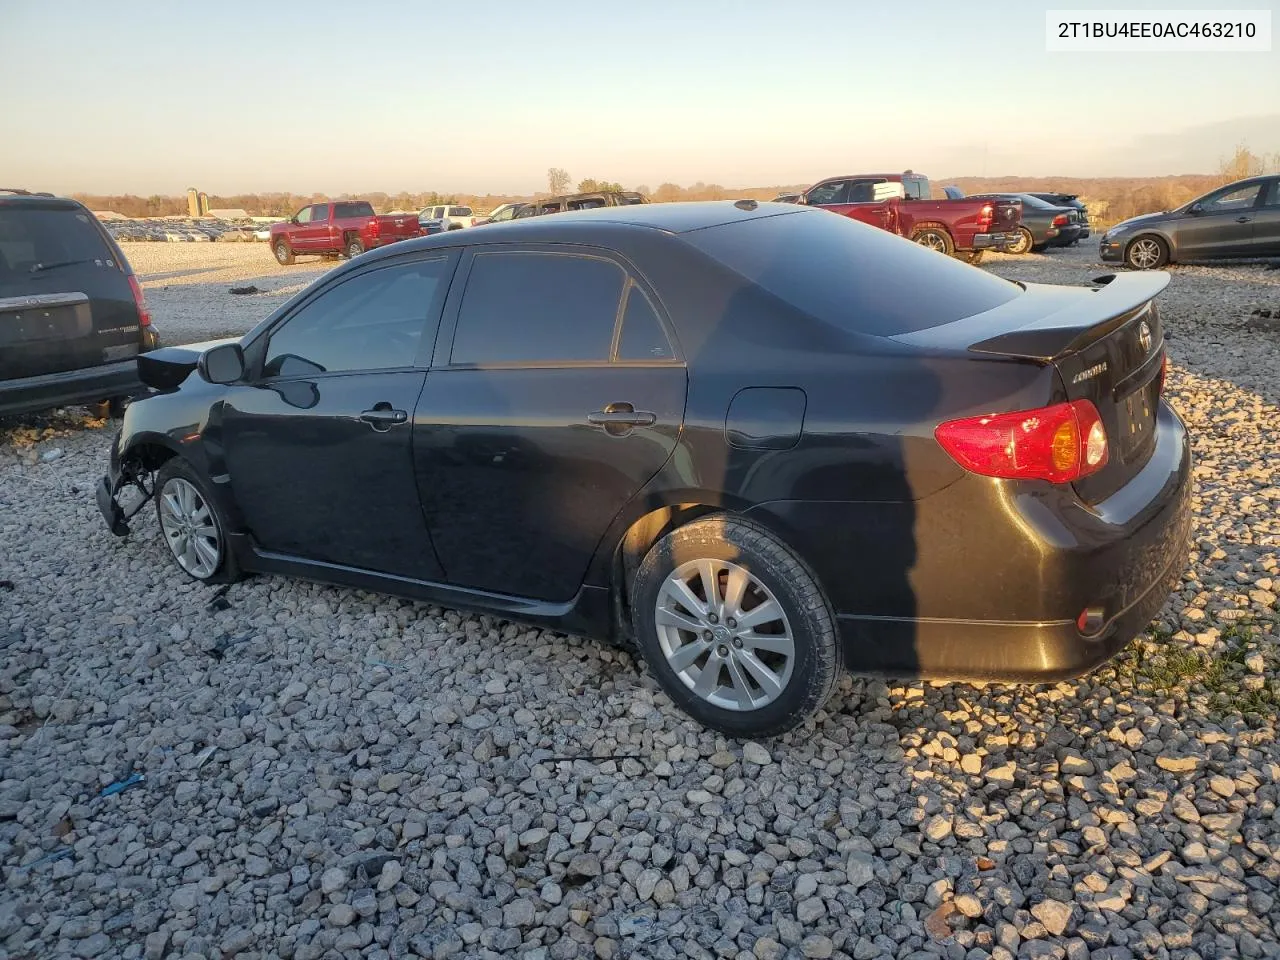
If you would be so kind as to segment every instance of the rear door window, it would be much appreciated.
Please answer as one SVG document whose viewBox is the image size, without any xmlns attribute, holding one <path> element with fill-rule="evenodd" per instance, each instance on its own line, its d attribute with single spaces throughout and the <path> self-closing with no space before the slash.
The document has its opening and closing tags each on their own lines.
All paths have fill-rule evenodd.
<svg viewBox="0 0 1280 960">
<path fill-rule="evenodd" d="M 459 313 L 451 355 L 452 364 L 551 364 L 591 361 L 608 362 L 626 276 L 621 267 L 609 260 L 581 255 L 524 251 L 475 254 Z"/>
<path fill-rule="evenodd" d="M 626 301 L 615 359 L 622 361 L 663 360 L 674 359 L 674 353 L 656 310 L 645 292 L 632 280 L 627 283 Z"/>
<path fill-rule="evenodd" d="M 996 307 L 1019 295 L 1021 287 L 868 225 L 821 211 L 802 209 L 796 212 L 733 222 L 684 234 L 687 242 L 778 298 L 824 323 L 852 332 L 882 336 L 900 335 L 949 323 Z"/>
<path fill-rule="evenodd" d="M 74 208 L 45 208 L 12 204 L 0 206 L 0 282 L 30 281 L 33 270 L 39 267 L 37 274 L 52 270 L 54 265 L 97 261 L 114 264 L 114 255 L 94 224 L 91 214 Z"/>
</svg>

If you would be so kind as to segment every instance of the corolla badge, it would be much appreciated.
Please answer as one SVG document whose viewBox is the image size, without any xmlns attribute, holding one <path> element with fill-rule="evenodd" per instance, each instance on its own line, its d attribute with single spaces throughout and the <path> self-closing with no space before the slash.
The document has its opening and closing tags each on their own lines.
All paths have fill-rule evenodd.
<svg viewBox="0 0 1280 960">
<path fill-rule="evenodd" d="M 1139 343 L 1144 354 L 1148 352 L 1151 348 L 1152 342 L 1152 333 L 1149 325 L 1145 320 L 1140 323 L 1138 335 Z"/>
</svg>

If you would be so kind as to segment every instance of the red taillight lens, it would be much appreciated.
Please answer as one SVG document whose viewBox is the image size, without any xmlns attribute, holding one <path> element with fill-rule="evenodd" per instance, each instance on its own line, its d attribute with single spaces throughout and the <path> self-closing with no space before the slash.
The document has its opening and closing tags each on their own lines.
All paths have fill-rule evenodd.
<svg viewBox="0 0 1280 960">
<path fill-rule="evenodd" d="M 984 231 L 989 228 L 994 218 L 994 211 L 993 206 L 989 204 L 985 204 L 980 210 L 977 217 L 977 224 L 980 231 Z"/>
<path fill-rule="evenodd" d="M 1053 226 L 1058 227 L 1064 226 L 1068 224 L 1069 220 L 1068 216 L 1066 214 L 1056 215 L 1052 223 Z"/>
<path fill-rule="evenodd" d="M 475 226 L 477 222 L 477 218 L 473 216 L 470 220 L 470 224 L 471 226 Z"/>
<path fill-rule="evenodd" d="M 142 289 L 135 275 L 129 274 L 128 279 L 139 315 L 140 325 L 144 327 L 150 326 L 151 322 L 151 316 L 146 305 Z"/>
<path fill-rule="evenodd" d="M 1043 479 L 1055 483 L 1072 482 L 1100 470 L 1108 461 L 1108 446 L 1105 428 L 1095 406 L 1087 399 L 1036 409 L 961 419 L 942 423 L 935 430 L 935 437 L 948 454 L 967 470 L 981 475 L 1010 479 Z"/>
</svg>

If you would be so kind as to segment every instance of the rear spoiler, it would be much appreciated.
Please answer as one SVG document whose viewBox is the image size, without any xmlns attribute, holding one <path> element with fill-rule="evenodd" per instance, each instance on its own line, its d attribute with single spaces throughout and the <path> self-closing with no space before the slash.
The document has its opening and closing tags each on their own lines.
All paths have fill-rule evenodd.
<svg viewBox="0 0 1280 960">
<path fill-rule="evenodd" d="M 1092 342 L 1122 323 L 1136 310 L 1142 307 L 1163 291 L 1170 281 L 1168 272 L 1152 272 L 1112 274 L 1095 278 L 1093 282 L 1099 285 L 1090 298 L 1073 299 L 1066 305 L 1026 325 L 973 344 L 968 347 L 971 352 L 1000 355 L 1006 357 L 1051 362 Z"/>
</svg>

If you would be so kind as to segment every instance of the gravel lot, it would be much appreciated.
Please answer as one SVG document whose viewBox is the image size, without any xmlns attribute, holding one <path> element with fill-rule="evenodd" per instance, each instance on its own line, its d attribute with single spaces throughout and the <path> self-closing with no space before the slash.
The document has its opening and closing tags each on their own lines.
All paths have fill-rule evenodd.
<svg viewBox="0 0 1280 960">
<path fill-rule="evenodd" d="M 846 681 L 812 728 L 767 744 L 729 742 L 686 721 L 626 655 L 572 638 L 364 593 L 263 577 L 231 587 L 227 609 L 209 608 L 213 593 L 177 577 L 149 520 L 125 543 L 105 532 L 89 493 L 104 464 L 110 429 L 70 419 L 0 434 L 0 580 L 0 733 L 0 957 L 731 957 L 1163 958 L 1280 957 L 1280 745 L 1277 741 L 1280 561 L 1280 333 L 1243 329 L 1252 309 L 1280 309 L 1280 272 L 1250 266 L 1177 268 L 1161 305 L 1172 340 L 1170 396 L 1194 432 L 1198 485 L 1191 571 L 1145 637 L 1113 665 L 1082 682 L 1030 688 Z M 193 340 L 245 330 L 324 265 L 275 266 L 265 246 L 138 244 L 129 249 L 165 338 Z M 991 263 L 1005 276 L 1076 284 L 1103 272 L 1094 247 Z M 146 781 L 111 797 L 98 792 L 135 771 Z M 225 289 L 248 281 L 271 293 L 235 298 Z"/>
</svg>

